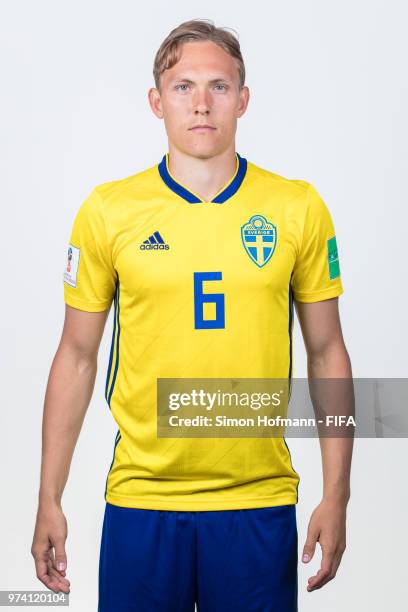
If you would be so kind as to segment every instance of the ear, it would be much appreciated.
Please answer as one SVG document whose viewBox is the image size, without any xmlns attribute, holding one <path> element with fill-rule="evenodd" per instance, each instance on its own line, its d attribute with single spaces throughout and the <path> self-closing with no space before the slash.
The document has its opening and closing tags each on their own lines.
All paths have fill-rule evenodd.
<svg viewBox="0 0 408 612">
<path fill-rule="evenodd" d="M 249 102 L 250 94 L 249 88 L 247 86 L 243 86 L 240 91 L 239 98 L 239 102 L 237 112 L 237 116 L 238 118 L 242 116 L 245 112 L 247 108 Z"/>
<path fill-rule="evenodd" d="M 161 96 L 159 90 L 154 87 L 149 89 L 148 93 L 148 97 L 151 109 L 155 115 L 159 118 L 163 118 L 163 113 L 161 101 Z"/>
</svg>

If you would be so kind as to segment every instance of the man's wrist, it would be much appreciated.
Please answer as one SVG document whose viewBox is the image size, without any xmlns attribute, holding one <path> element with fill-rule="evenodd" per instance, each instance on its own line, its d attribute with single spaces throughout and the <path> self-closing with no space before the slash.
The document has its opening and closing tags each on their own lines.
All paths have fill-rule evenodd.
<svg viewBox="0 0 408 612">
<path fill-rule="evenodd" d="M 61 494 L 57 492 L 47 491 L 41 491 L 40 489 L 39 496 L 39 507 L 43 507 L 47 506 L 48 507 L 51 505 L 61 507 L 61 498 L 62 498 Z"/>
<path fill-rule="evenodd" d="M 350 487 L 334 487 L 336 488 L 325 490 L 323 493 L 323 500 L 328 501 L 347 504 L 350 498 Z"/>
</svg>

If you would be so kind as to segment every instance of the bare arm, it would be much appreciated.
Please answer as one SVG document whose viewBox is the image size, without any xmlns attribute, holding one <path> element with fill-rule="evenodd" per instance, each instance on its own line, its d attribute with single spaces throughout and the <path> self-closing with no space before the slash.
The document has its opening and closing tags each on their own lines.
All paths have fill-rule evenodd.
<svg viewBox="0 0 408 612">
<path fill-rule="evenodd" d="M 347 437 L 338 438 L 328 437 L 320 437 L 323 474 L 323 496 L 321 504 L 316 508 L 310 520 L 307 539 L 303 553 L 303 560 L 307 563 L 313 556 L 316 544 L 319 540 L 323 553 L 321 567 L 317 574 L 309 579 L 308 590 L 311 591 L 321 587 L 336 576 L 346 544 L 346 509 L 350 494 L 350 477 L 353 443 L 353 438 Z M 352 378 L 352 371 L 349 356 L 344 343 L 338 309 L 338 297 L 314 303 L 296 303 L 296 308 L 305 343 L 308 360 L 308 378 Z"/>
<path fill-rule="evenodd" d="M 64 326 L 61 339 L 51 367 L 45 396 L 42 431 L 42 455 L 38 510 L 35 529 L 31 551 L 35 560 L 37 576 L 47 587 L 55 591 L 69 592 L 69 582 L 65 577 L 66 562 L 65 543 L 67 535 L 67 524 L 61 508 L 61 501 L 75 447 L 93 391 L 97 368 L 97 355 L 104 328 L 109 311 L 93 313 L 81 311 L 66 305 Z M 61 562 L 63 569 L 58 569 Z"/>
</svg>

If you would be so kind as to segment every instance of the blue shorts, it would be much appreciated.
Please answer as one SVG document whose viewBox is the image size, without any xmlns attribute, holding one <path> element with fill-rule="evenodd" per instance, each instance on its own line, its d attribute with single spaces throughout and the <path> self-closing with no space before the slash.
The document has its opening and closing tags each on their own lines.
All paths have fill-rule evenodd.
<svg viewBox="0 0 408 612">
<path fill-rule="evenodd" d="M 295 505 L 248 509 L 213 511 L 170 511 L 127 508 L 106 503 L 101 542 L 99 569 L 99 599 L 98 612 L 194 612 L 196 603 L 199 612 L 297 612 L 297 584 L 298 540 Z"/>
</svg>

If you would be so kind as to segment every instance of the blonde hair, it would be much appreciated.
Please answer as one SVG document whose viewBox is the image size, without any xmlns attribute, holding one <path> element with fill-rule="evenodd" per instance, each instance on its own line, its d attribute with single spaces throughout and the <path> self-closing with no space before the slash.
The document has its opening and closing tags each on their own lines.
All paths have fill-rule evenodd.
<svg viewBox="0 0 408 612">
<path fill-rule="evenodd" d="M 243 87 L 245 82 L 245 67 L 239 43 L 237 36 L 233 34 L 225 28 L 216 27 L 211 20 L 194 19 L 182 23 L 170 32 L 162 43 L 155 56 L 153 70 L 155 85 L 159 90 L 160 84 L 160 77 L 164 71 L 171 68 L 180 60 L 181 48 L 184 42 L 203 41 L 212 41 L 226 51 L 237 60 L 240 82 L 240 87 Z"/>
</svg>

